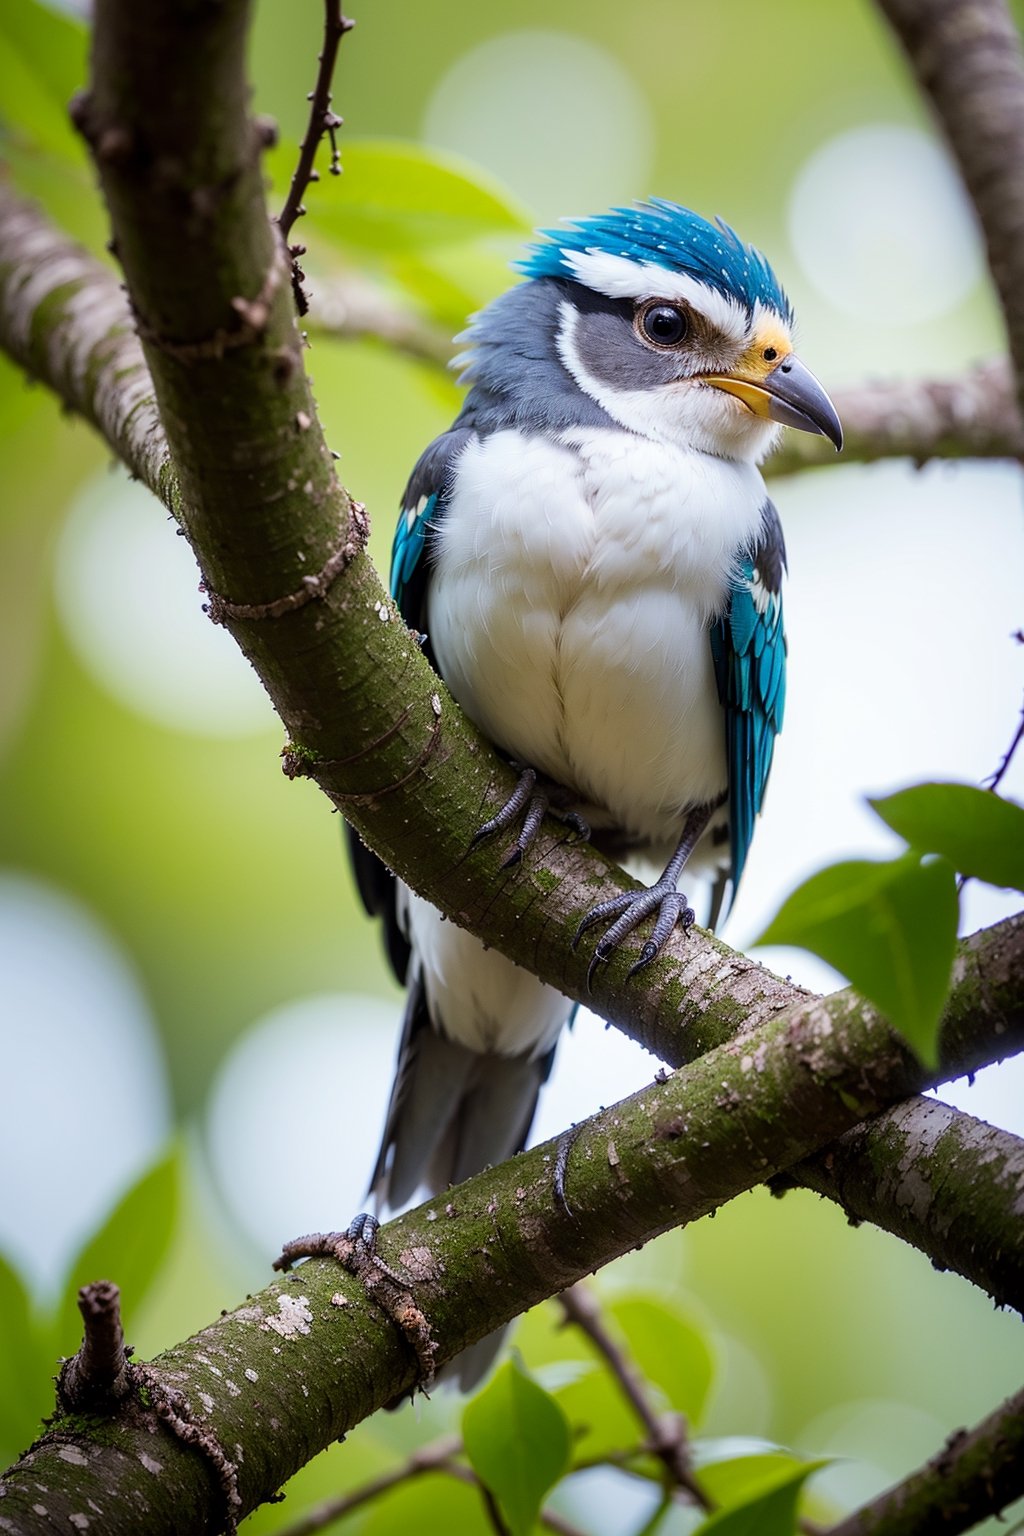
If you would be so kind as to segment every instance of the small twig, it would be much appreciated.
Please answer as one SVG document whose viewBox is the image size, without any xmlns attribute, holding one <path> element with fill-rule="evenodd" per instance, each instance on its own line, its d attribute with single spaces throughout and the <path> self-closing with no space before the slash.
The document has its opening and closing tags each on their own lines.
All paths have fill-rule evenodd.
<svg viewBox="0 0 1024 1536">
<path fill-rule="evenodd" d="M 943 1536 L 957 1536 L 986 1517 L 997 1513 L 1024 1493 L 1024 1389 L 1012 1397 L 969 1432 L 962 1429 L 952 1434 L 939 1454 L 907 1478 L 829 1529 L 826 1536 L 917 1536 L 924 1531 L 941 1531 Z"/>
<path fill-rule="evenodd" d="M 314 167 L 315 156 L 321 139 L 325 133 L 330 137 L 332 155 L 329 171 L 336 176 L 342 171 L 335 132 L 344 120 L 331 110 L 331 84 L 341 37 L 355 25 L 341 13 L 341 0 L 325 0 L 324 33 L 316 84 L 308 99 L 311 103 L 309 118 L 298 161 L 292 177 L 287 197 L 277 220 L 283 239 L 286 245 L 293 223 L 306 212 L 302 201 L 309 184 L 320 178 Z M 292 282 L 299 313 L 304 315 L 308 308 L 308 300 L 302 287 L 303 274 L 296 258 L 304 253 L 304 246 L 288 246 L 292 261 Z"/>
<path fill-rule="evenodd" d="M 404 1461 L 390 1471 L 346 1494 L 325 1500 L 311 1509 L 281 1532 L 281 1536 L 309 1536 L 344 1518 L 351 1513 L 403 1483 L 428 1473 L 446 1469 L 446 1464 L 462 1452 L 462 1443 L 457 1436 L 447 1436 L 414 1452 Z"/>
<path fill-rule="evenodd" d="M 993 792 L 997 791 L 1010 766 L 1016 752 L 1021 742 L 1024 738 L 1024 708 L 1023 706 L 1014 736 L 995 773 L 984 781 L 984 787 Z M 1024 638 L 1018 635 L 1018 639 Z"/>
<path fill-rule="evenodd" d="M 106 1280 L 83 1286 L 78 1292 L 78 1307 L 83 1319 L 83 1341 L 77 1353 L 63 1363 L 57 1382 L 57 1402 L 67 1412 L 109 1410 L 130 1392 L 133 1385 L 129 1361 L 130 1351 L 125 1347 L 117 1285 Z"/>
<path fill-rule="evenodd" d="M 312 1536 L 402 1484 L 432 1472 L 441 1473 L 487 1493 L 474 1471 L 455 1459 L 463 1454 L 463 1443 L 457 1436 L 446 1436 L 416 1451 L 390 1471 L 346 1494 L 321 1502 L 281 1532 L 281 1536 Z M 541 1510 L 538 1523 L 558 1536 L 583 1536 L 577 1528 L 551 1510 Z M 488 1507 L 489 1517 L 495 1507 L 492 1502 Z M 501 1523 L 495 1529 L 505 1529 Z M 499 1511 L 496 1519 L 501 1522 Z"/>
<path fill-rule="evenodd" d="M 673 1483 L 688 1492 L 694 1502 L 705 1510 L 712 1510 L 713 1503 L 694 1477 L 690 1467 L 685 1419 L 679 1414 L 658 1415 L 649 1400 L 644 1380 L 632 1361 L 606 1329 L 598 1306 L 591 1292 L 579 1283 L 558 1296 L 567 1322 L 579 1327 L 604 1359 L 647 1435 L 647 1449 L 662 1461 Z"/>
</svg>

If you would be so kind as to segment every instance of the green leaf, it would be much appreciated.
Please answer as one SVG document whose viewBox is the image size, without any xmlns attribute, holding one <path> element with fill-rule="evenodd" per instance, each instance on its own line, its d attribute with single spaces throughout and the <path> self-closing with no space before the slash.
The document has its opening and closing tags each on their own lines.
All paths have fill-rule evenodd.
<svg viewBox="0 0 1024 1536">
<path fill-rule="evenodd" d="M 344 247 L 354 247 L 388 255 L 500 235 L 521 236 L 532 228 L 529 214 L 502 185 L 466 160 L 403 141 L 347 140 L 343 148 L 341 176 L 327 174 L 328 151 L 321 149 L 321 180 L 311 185 L 304 200 L 309 214 L 302 231 L 309 244 L 318 236 Z M 283 197 L 296 161 L 297 149 L 278 145 L 266 158 L 279 197 Z"/>
<path fill-rule="evenodd" d="M 0 1255 L 0 1452 L 6 1461 L 15 1457 L 31 1442 L 44 1414 L 52 1411 L 54 1401 L 52 1380 L 58 1363 L 35 1323 L 28 1294 L 17 1272 Z"/>
<path fill-rule="evenodd" d="M 787 1474 L 799 1472 L 806 1465 L 801 1459 L 789 1452 L 768 1442 L 757 1442 L 738 1437 L 728 1437 L 721 1440 L 697 1440 L 692 1443 L 693 1464 L 701 1485 L 715 1505 L 724 1510 L 741 1506 L 768 1488 L 775 1487 Z"/>
<path fill-rule="evenodd" d="M 746 1491 L 741 1500 L 715 1512 L 697 1527 L 692 1536 L 766 1536 L 797 1536 L 797 1507 L 803 1484 L 812 1473 L 828 1463 L 824 1459 L 795 1466 L 789 1465 L 766 1472 L 763 1478 L 747 1483 Z M 701 1482 L 705 1487 L 705 1472 L 701 1471 Z"/>
<path fill-rule="evenodd" d="M 869 802 L 881 818 L 917 851 L 943 855 L 961 874 L 973 876 L 997 886 L 1024 890 L 1024 807 L 987 790 L 959 783 L 926 783 Z"/>
<path fill-rule="evenodd" d="M 570 1453 L 569 1423 L 559 1404 L 512 1359 L 498 1370 L 488 1385 L 465 1407 L 462 1423 L 464 1443 L 471 1465 L 499 1503 L 514 1536 L 525 1536 L 533 1527 L 545 1495 L 566 1470 Z"/>
<path fill-rule="evenodd" d="M 56 1347 L 67 1356 L 75 1352 L 81 1337 L 81 1320 L 77 1305 L 77 1292 L 82 1285 L 101 1279 L 113 1280 L 120 1287 L 122 1314 L 127 1329 L 137 1308 L 141 1305 L 164 1259 L 176 1225 L 179 1199 L 179 1160 L 176 1148 L 132 1186 L 72 1263 L 56 1322 Z"/>
<path fill-rule="evenodd" d="M 660 1299 L 636 1294 L 622 1296 L 610 1303 L 607 1309 L 625 1333 L 632 1354 L 645 1377 L 660 1387 L 673 1407 L 686 1415 L 691 1424 L 700 1423 L 713 1377 L 714 1360 L 704 1336 L 684 1312 Z"/>
<path fill-rule="evenodd" d="M 950 982 L 956 939 L 958 907 L 954 869 L 945 859 L 923 861 L 912 852 L 891 862 L 852 861 L 834 865 L 816 874 L 792 893 L 757 942 L 795 945 L 815 953 L 845 974 L 856 989 L 882 1012 L 894 1028 L 901 1032 L 926 1064 L 935 1064 L 937 1049 L 937 1027 Z"/>
<path fill-rule="evenodd" d="M 17 4 L 0 6 L 0 127 L 22 144 L 83 167 L 86 159 L 84 145 L 70 124 L 67 105 L 73 92 L 87 81 L 87 30 L 78 19 L 32 0 L 18 0 Z"/>
</svg>

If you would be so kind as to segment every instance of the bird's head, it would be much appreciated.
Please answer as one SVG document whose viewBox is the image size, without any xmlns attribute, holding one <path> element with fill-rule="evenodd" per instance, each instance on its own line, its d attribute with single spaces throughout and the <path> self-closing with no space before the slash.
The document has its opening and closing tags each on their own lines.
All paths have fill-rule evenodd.
<svg viewBox="0 0 1024 1536">
<path fill-rule="evenodd" d="M 616 422 L 641 435 L 734 459 L 761 460 L 776 442 L 781 424 L 826 436 L 840 449 L 843 429 L 824 388 L 794 354 L 792 307 L 766 259 L 721 222 L 713 223 L 669 201 L 654 200 L 574 222 L 559 231 L 546 231 L 519 266 L 529 279 L 559 290 L 553 313 L 558 357 L 580 391 Z"/>
</svg>

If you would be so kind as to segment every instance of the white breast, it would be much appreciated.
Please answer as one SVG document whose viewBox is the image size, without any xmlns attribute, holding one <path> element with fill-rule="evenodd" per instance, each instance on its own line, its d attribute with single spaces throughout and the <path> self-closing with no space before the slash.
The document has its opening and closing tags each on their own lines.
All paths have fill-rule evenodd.
<svg viewBox="0 0 1024 1536">
<path fill-rule="evenodd" d="M 437 537 L 427 629 L 442 673 L 460 703 L 489 736 L 513 755 L 575 790 L 593 819 L 660 843 L 677 835 L 686 808 L 716 798 L 726 786 L 723 722 L 713 672 L 707 625 L 723 604 L 736 554 L 757 530 L 766 489 L 757 468 L 606 429 L 568 434 L 561 444 L 507 430 L 470 444 L 459 461 L 457 485 Z"/>
</svg>

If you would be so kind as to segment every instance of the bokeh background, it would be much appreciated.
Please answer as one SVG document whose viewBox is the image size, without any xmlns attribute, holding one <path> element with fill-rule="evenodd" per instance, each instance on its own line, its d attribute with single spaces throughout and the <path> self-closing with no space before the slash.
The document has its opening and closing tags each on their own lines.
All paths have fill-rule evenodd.
<svg viewBox="0 0 1024 1536">
<path fill-rule="evenodd" d="M 26 1328 L 70 1353 L 75 1343 L 67 1280 L 75 1255 L 128 1188 L 170 1154 L 119 1228 L 123 1276 L 157 1270 L 140 1307 L 125 1286 L 130 1335 L 144 1356 L 170 1344 L 264 1283 L 279 1242 L 299 1231 L 340 1225 L 361 1205 L 387 1093 L 401 1004 L 349 879 L 337 821 L 312 786 L 281 775 L 282 729 L 230 638 L 204 619 L 194 561 L 160 506 L 113 465 L 101 444 L 0 358 L 0 1245 L 3 1285 L 27 1290 Z M 335 95 L 351 156 L 341 189 L 325 176 L 303 227 L 314 290 L 361 270 L 452 330 L 510 281 L 507 265 L 531 227 L 654 192 L 724 218 L 768 253 L 797 305 L 803 358 L 827 384 L 953 372 L 1001 348 L 1001 331 L 971 210 L 886 31 L 867 0 L 721 0 L 482 5 L 367 0 L 342 48 Z M 1019 471 L 1006 464 L 834 467 L 774 484 L 789 543 L 791 695 L 768 804 L 726 939 L 747 946 L 798 879 L 833 859 L 891 847 L 864 797 L 933 776 L 979 782 L 999 764 L 1020 707 L 1023 533 Z M 602 1278 L 604 1291 L 667 1295 L 708 1337 L 717 1366 L 703 1432 L 767 1438 L 803 1451 L 843 1457 L 817 1483 L 840 1507 L 868 1495 L 934 1451 L 952 1427 L 978 1419 L 1024 1375 L 1021 1322 L 880 1232 L 848 1229 L 839 1210 L 802 1191 L 775 1202 L 761 1191 L 626 1260 Z M 373 343 L 312 334 L 309 360 L 321 413 L 347 486 L 372 512 L 374 555 L 386 565 L 394 509 L 417 453 L 456 413 L 459 390 L 441 371 Z M 0 146 L 16 177 L 98 252 L 106 235 L 91 176 L 59 105 L 84 78 L 84 30 L 28 0 L 0 19 Z M 443 216 L 393 228 L 374 204 L 374 153 L 360 143 L 398 137 L 466 163 L 507 211 L 503 229 L 463 231 Z M 280 122 L 283 166 L 300 138 L 319 45 L 319 4 L 259 6 L 251 51 L 256 106 Z M 654 1061 L 585 1015 L 564 1045 L 536 1127 L 541 1138 L 650 1079 Z M 300 1476 L 284 1509 L 354 1482 L 458 1415 L 458 1402 L 440 1393 L 419 1412 L 376 1418 Z M 573 1480 L 563 1508 L 601 1536 L 643 1525 L 646 1491 L 601 1473 Z M 1024 1133 L 1024 1076 L 1018 1062 L 942 1092 L 972 1112 Z M 541 1308 L 518 1331 L 525 1358 L 551 1384 L 571 1381 L 561 1361 L 585 1356 Z M 423 1483 L 351 1523 L 382 1532 L 413 1507 L 426 1519 L 442 1494 Z M 1013 910 L 1008 895 L 971 885 L 963 896 L 965 932 Z M 835 984 L 826 967 L 797 952 L 771 951 L 764 959 L 814 987 Z M 22 1449 L 25 1402 L 0 1406 L 0 1456 Z M 444 1520 L 473 1531 L 483 1517 L 454 1487 Z M 330 197 L 347 197 L 371 232 L 348 240 Z M 287 1515 L 270 1509 L 251 1528 L 280 1530 Z M 1004 787 L 1024 796 L 1024 763 Z"/>
</svg>

